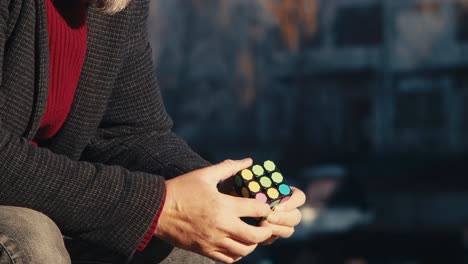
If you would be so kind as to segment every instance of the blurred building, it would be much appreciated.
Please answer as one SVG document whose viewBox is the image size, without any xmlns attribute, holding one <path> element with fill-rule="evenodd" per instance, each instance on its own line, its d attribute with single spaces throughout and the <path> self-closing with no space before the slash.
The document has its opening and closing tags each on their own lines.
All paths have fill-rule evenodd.
<svg viewBox="0 0 468 264">
<path fill-rule="evenodd" d="M 440 153 L 466 151 L 467 143 L 465 138 L 468 116 L 465 108 L 467 88 L 465 71 L 467 63 L 466 29 L 467 13 L 462 1 L 391 1 L 329 1 L 322 7 L 331 9 L 318 14 L 331 14 L 321 25 L 319 34 L 311 47 L 305 47 L 300 64 L 294 72 L 302 104 L 301 110 L 305 132 L 303 140 L 322 150 L 333 146 L 349 152 L 370 151 L 410 151 Z M 332 113 L 338 116 L 331 118 L 325 113 Z M 306 122 L 307 119 L 321 122 Z"/>
<path fill-rule="evenodd" d="M 230 1 L 199 0 L 195 1 L 159 0 L 154 2 L 151 25 L 159 76 L 170 112 L 176 121 L 178 133 L 208 153 L 213 147 L 252 146 L 300 147 L 305 150 L 310 149 L 321 153 L 328 152 L 361 153 L 399 151 L 432 152 L 438 153 L 467 151 L 468 141 L 464 136 L 468 132 L 467 79 L 465 71 L 468 60 L 468 13 L 465 1 L 453 0 L 440 1 L 418 0 L 393 1 L 388 0 Z M 207 139 L 214 146 L 206 146 Z"/>
<path fill-rule="evenodd" d="M 355 229 L 357 221 L 344 223 L 351 231 L 310 238 L 306 233 L 307 242 L 285 243 L 272 251 L 279 263 L 289 263 L 289 255 L 283 254 L 280 248 L 299 255 L 297 263 L 352 263 L 353 257 L 368 263 L 388 264 L 401 263 L 468 263 L 468 212 L 465 208 L 468 201 L 467 159 L 468 149 L 468 68 L 468 0 L 171 0 L 153 1 L 150 25 L 158 76 L 169 112 L 175 121 L 175 131 L 211 161 L 248 155 L 259 159 L 266 158 L 276 160 L 291 178 L 310 187 L 311 198 L 335 181 L 308 182 L 299 176 L 329 163 L 345 168 L 347 173 L 331 204 L 324 205 L 331 218 L 317 215 L 316 205 L 310 204 L 310 218 L 331 224 L 346 220 L 342 213 L 352 212 L 357 208 L 372 220 L 371 224 Z M 319 260 L 321 255 L 351 260 Z"/>
</svg>

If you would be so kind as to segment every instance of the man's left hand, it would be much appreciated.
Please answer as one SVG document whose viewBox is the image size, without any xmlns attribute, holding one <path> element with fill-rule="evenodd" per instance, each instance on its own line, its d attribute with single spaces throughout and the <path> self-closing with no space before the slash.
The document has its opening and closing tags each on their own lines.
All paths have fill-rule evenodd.
<svg viewBox="0 0 468 264">
<path fill-rule="evenodd" d="M 273 233 L 272 237 L 260 244 L 265 245 L 269 245 L 273 243 L 278 237 L 284 238 L 288 238 L 292 236 L 294 232 L 296 226 L 300 223 L 302 218 L 302 214 L 298 208 L 305 204 L 306 198 L 305 194 L 300 190 L 294 187 L 291 187 L 293 194 L 289 200 L 276 206 L 273 212 L 271 212 L 264 222 L 263 220 L 260 226 L 271 226 Z"/>
</svg>

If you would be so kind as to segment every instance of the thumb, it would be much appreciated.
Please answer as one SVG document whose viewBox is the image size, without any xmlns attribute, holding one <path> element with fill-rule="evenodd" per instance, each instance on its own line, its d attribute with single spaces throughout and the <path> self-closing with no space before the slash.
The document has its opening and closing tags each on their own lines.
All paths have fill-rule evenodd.
<svg viewBox="0 0 468 264">
<path fill-rule="evenodd" d="M 208 174 L 212 176 L 211 178 L 215 181 L 215 184 L 217 184 L 222 181 L 223 181 L 233 176 L 238 172 L 249 167 L 253 164 L 253 162 L 251 158 L 245 158 L 247 159 L 239 160 L 226 160 L 222 162 L 212 166 L 206 168 Z"/>
</svg>

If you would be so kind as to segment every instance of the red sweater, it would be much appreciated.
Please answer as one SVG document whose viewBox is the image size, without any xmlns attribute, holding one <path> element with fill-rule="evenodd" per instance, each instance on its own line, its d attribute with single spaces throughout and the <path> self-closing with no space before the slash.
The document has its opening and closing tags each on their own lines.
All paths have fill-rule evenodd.
<svg viewBox="0 0 468 264">
<path fill-rule="evenodd" d="M 60 7 L 60 13 L 51 0 L 47 0 L 46 5 L 48 22 L 50 61 L 48 98 L 44 115 L 41 121 L 40 128 L 35 138 L 36 143 L 52 138 L 57 133 L 64 123 L 71 109 L 76 89 L 85 57 L 87 45 L 87 39 L 86 6 L 82 3 L 76 11 L 83 15 L 81 18 L 72 20 L 63 18 L 70 7 Z"/>
<path fill-rule="evenodd" d="M 86 19 L 87 7 L 84 1 L 73 1 L 69 0 L 57 1 L 47 0 L 46 3 L 48 27 L 50 61 L 48 98 L 44 115 L 41 121 L 40 127 L 35 137 L 34 142 L 40 145 L 42 142 L 52 138 L 58 132 L 65 122 L 67 117 L 70 112 L 82 69 L 85 59 L 87 44 L 87 23 Z M 142 252 L 153 236 L 159 216 L 163 207 L 165 198 L 160 210 L 140 245 L 137 250 Z"/>
</svg>

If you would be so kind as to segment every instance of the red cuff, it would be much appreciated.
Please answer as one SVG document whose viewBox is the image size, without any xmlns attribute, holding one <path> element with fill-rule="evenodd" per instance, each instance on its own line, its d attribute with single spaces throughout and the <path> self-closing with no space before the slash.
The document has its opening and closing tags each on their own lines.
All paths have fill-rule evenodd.
<svg viewBox="0 0 468 264">
<path fill-rule="evenodd" d="M 166 198 L 166 194 L 167 190 L 165 186 L 165 188 L 164 195 L 159 209 L 156 216 L 149 229 L 146 233 L 142 242 L 141 242 L 136 250 L 137 252 L 141 252 L 144 250 L 151 240 L 153 236 L 156 229 L 157 224 L 160 216 L 162 212 L 165 202 Z"/>
</svg>

